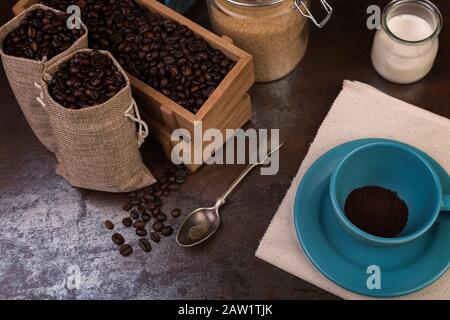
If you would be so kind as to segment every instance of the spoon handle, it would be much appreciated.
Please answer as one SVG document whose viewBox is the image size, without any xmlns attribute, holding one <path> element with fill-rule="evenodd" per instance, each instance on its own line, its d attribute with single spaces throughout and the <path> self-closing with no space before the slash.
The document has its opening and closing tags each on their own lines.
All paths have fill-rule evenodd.
<svg viewBox="0 0 450 320">
<path fill-rule="evenodd" d="M 224 193 L 217 201 L 215 206 L 218 208 L 225 203 L 230 194 L 231 194 L 244 178 L 256 167 L 266 164 L 267 159 L 275 152 L 277 151 L 283 146 L 284 142 L 282 142 L 268 154 L 267 155 L 264 159 L 254 164 L 250 164 L 233 182 Z"/>
</svg>

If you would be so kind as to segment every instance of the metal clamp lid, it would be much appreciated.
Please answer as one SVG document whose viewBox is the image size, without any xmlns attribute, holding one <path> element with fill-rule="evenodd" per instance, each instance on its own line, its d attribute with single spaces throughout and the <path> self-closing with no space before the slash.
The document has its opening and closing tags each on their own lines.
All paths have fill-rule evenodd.
<svg viewBox="0 0 450 320">
<path fill-rule="evenodd" d="M 308 8 L 305 4 L 303 0 L 295 0 L 294 3 L 297 8 L 302 15 L 307 18 L 311 19 L 316 26 L 320 28 L 322 28 L 328 21 L 331 17 L 333 11 L 332 7 L 328 4 L 326 0 L 320 0 L 322 5 L 326 11 L 327 15 L 319 24 L 312 14 Z M 305 9 L 306 13 L 303 11 Z"/>
</svg>

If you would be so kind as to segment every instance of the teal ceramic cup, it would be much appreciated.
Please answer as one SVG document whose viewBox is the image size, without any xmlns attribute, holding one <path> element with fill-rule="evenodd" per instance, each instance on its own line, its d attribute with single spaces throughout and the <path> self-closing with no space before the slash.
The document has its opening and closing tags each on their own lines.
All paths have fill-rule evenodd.
<svg viewBox="0 0 450 320">
<path fill-rule="evenodd" d="M 338 165 L 331 178 L 330 187 L 330 193 L 333 209 L 340 224 L 346 231 L 364 242 L 377 245 L 388 246 L 399 245 L 414 240 L 428 231 L 440 216 L 450 215 L 442 211 L 450 211 L 450 195 L 443 195 L 441 183 L 434 169 L 410 146 L 393 141 L 371 143 L 358 148 L 347 155 Z M 345 202 L 349 194 L 354 190 L 366 186 L 379 186 L 397 192 L 398 196 L 408 205 L 408 222 L 403 231 L 396 238 L 385 238 L 372 235 L 358 228 L 347 219 L 344 210 Z"/>
</svg>

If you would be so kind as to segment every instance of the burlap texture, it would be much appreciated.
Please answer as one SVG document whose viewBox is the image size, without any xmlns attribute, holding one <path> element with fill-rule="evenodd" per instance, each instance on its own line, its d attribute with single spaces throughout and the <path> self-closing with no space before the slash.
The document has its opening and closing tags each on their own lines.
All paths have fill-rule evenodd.
<svg viewBox="0 0 450 320">
<path fill-rule="evenodd" d="M 56 148 L 48 115 L 44 108 L 35 100 L 40 92 L 35 86 L 35 82 L 38 83 L 42 77 L 43 71 L 46 65 L 51 65 L 57 63 L 66 56 L 74 51 L 88 47 L 88 38 L 87 29 L 83 23 L 82 26 L 85 31 L 84 35 L 77 40 L 70 48 L 46 62 L 17 57 L 11 56 L 4 53 L 3 48 L 3 41 L 7 34 L 18 26 L 27 13 L 38 8 L 47 9 L 60 12 L 42 5 L 37 4 L 32 6 L 11 20 L 0 28 L 0 53 L 4 69 L 15 97 L 34 133 L 47 149 L 54 152 Z"/>
<path fill-rule="evenodd" d="M 124 115 L 133 103 L 130 82 L 124 71 L 109 52 L 101 51 L 109 56 L 126 79 L 126 87 L 105 103 L 98 105 L 77 110 L 73 110 L 65 108 L 53 100 L 49 94 L 46 81 L 41 81 L 45 106 L 50 118 L 57 147 L 56 154 L 59 162 L 57 173 L 63 177 L 73 186 L 109 192 L 127 192 L 136 190 L 152 184 L 156 181 L 147 167 L 143 164 L 139 150 L 136 126 L 135 122 Z M 45 69 L 45 78 L 49 79 L 57 70 L 61 63 L 71 58 L 76 53 L 72 53 L 59 62 Z M 88 52 L 92 50 L 86 49 L 77 52 Z"/>
</svg>

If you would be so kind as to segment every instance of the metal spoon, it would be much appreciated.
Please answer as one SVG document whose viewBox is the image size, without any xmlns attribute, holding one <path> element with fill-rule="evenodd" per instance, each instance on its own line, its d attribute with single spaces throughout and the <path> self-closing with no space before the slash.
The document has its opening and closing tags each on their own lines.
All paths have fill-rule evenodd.
<svg viewBox="0 0 450 320">
<path fill-rule="evenodd" d="M 219 209 L 226 201 L 229 196 L 245 177 L 255 168 L 266 163 L 267 159 L 275 152 L 279 150 L 283 146 L 284 142 L 283 142 L 270 152 L 262 161 L 249 165 L 234 181 L 221 197 L 218 199 L 213 207 L 203 208 L 197 209 L 187 216 L 178 231 L 176 240 L 179 245 L 183 247 L 192 247 L 204 241 L 213 235 L 220 225 L 220 220 Z"/>
</svg>

